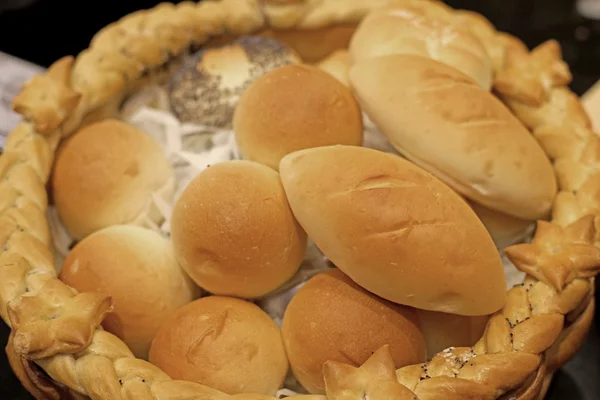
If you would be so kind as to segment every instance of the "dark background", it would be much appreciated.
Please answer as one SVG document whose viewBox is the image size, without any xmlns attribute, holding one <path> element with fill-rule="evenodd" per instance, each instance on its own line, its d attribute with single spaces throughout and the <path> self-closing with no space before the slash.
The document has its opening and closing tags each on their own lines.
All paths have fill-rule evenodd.
<svg viewBox="0 0 600 400">
<path fill-rule="evenodd" d="M 0 0 L 0 50 L 43 66 L 47 66 L 62 56 L 70 54 L 74 55 L 86 47 L 93 34 L 109 23 L 128 13 L 157 5 L 158 1 L 123 0 L 119 1 L 109 0 L 98 2 L 50 0 Z M 455 7 L 476 10 L 488 17 L 498 28 L 519 37 L 532 47 L 551 37 L 559 40 L 563 48 L 564 56 L 571 67 L 574 77 L 572 88 L 576 93 L 581 94 L 600 78 L 600 22 L 584 18 L 577 13 L 572 0 L 449 0 L 447 3 Z M 600 317 L 597 305 L 596 322 L 582 350 L 565 368 L 557 373 L 547 399 L 590 400 L 600 400 L 600 333 L 597 322 Z M 0 399 L 30 399 L 12 373 L 3 352 L 0 356 Z M 0 346 L 7 342 L 8 330 L 0 321 Z"/>
</svg>

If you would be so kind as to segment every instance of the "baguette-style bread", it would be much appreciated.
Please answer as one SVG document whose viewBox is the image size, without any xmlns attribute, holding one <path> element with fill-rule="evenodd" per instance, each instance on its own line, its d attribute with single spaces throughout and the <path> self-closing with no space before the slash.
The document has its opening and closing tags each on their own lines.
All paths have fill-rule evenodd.
<svg viewBox="0 0 600 400">
<path fill-rule="evenodd" d="M 362 365 L 380 346 L 389 345 L 396 368 L 424 361 L 426 356 L 425 342 L 418 325 L 418 319 L 414 309 L 389 302 L 363 289 L 338 269 L 312 277 L 295 295 L 285 311 L 282 328 L 284 343 L 295 378 L 311 393 L 319 394 L 326 392 L 323 377 L 323 365 L 327 360 Z"/>
<path fill-rule="evenodd" d="M 159 367 L 173 379 L 196 382 L 229 394 L 252 393 L 272 396 L 282 385 L 289 368 L 280 330 L 270 317 L 256 305 L 240 299 L 217 296 L 208 296 L 190 303 L 176 311 L 161 327 L 152 343 L 150 351 L 150 361 Z"/>
<path fill-rule="evenodd" d="M 60 275 L 62 281 L 81 292 L 94 292 L 111 294 L 115 304 L 114 312 L 108 314 L 103 322 L 103 327 L 123 340 L 137 357 L 146 359 L 153 338 L 163 322 L 174 312 L 200 295 L 200 290 L 178 265 L 170 241 L 154 231 L 142 227 L 124 225 L 109 227 L 96 232 L 79 242 L 65 259 Z"/>
<path fill-rule="evenodd" d="M 362 113 L 350 90 L 336 79 L 326 72 L 308 65 L 289 65 L 275 69 L 257 80 L 246 90 L 235 111 L 234 124 L 235 137 L 241 153 L 244 159 L 258 162 L 277 170 L 282 157 L 294 151 L 314 147 L 340 144 L 361 146 L 363 137 Z"/>
<path fill-rule="evenodd" d="M 369 14 L 361 23 L 352 39 L 350 46 L 351 59 L 353 64 L 369 58 L 393 54 L 410 54 L 428 57 L 453 67 L 472 78 L 486 91 L 492 87 L 492 62 L 480 41 L 469 29 L 468 25 L 461 22 L 451 13 L 435 3 L 423 1 L 416 1 L 379 9 Z M 398 75 L 402 74 L 401 70 L 397 70 Z"/>
<path fill-rule="evenodd" d="M 379 296 L 394 302 L 423 309 L 463 315 L 487 315 L 503 307 L 505 300 L 505 279 L 501 260 L 490 236 L 473 211 L 462 198 L 432 175 L 398 156 L 366 148 L 350 146 L 330 146 L 295 152 L 285 157 L 280 164 L 281 178 L 293 212 L 312 240 L 333 263 L 360 285 Z"/>
<path fill-rule="evenodd" d="M 363 110 L 397 150 L 414 163 L 427 170 L 465 196 L 487 207 L 519 218 L 533 220 L 548 217 L 557 189 L 556 177 L 549 159 L 531 134 L 500 100 L 480 87 L 471 79 L 453 68 L 428 58 L 411 55 L 391 55 L 365 60 L 353 66 L 350 72 L 351 85 Z"/>
<path fill-rule="evenodd" d="M 293 276 L 300 266 L 308 243 L 306 235 L 292 214 L 277 172 L 263 165 L 248 161 L 231 161 L 214 165 L 202 172 L 190 183 L 174 206 L 171 224 L 171 233 L 176 255 L 181 265 L 200 286 L 213 294 L 226 295 L 245 298 L 257 298 L 275 290 Z"/>
<path fill-rule="evenodd" d="M 152 204 L 152 195 L 157 195 L 167 202 L 171 201 L 174 189 L 174 175 L 172 167 L 159 146 L 151 137 L 134 127 L 118 120 L 107 119 L 84 127 L 63 144 L 57 155 L 53 172 L 52 187 L 55 205 L 62 221 L 74 239 L 79 240 L 100 229 L 119 224 L 132 224 L 146 226 L 161 222 L 164 218 Z"/>
</svg>

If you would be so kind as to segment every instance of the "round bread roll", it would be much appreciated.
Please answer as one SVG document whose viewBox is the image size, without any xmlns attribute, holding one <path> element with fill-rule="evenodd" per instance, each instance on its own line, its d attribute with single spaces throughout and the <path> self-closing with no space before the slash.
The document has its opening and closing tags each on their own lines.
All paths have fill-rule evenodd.
<svg viewBox="0 0 600 400">
<path fill-rule="evenodd" d="M 465 316 L 415 309 L 418 319 L 420 328 L 425 340 L 427 351 L 427 359 L 430 359 L 438 353 L 450 347 L 470 347 L 476 344 L 481 338 L 485 330 L 486 325 L 489 319 L 489 315 L 477 316 Z"/>
<path fill-rule="evenodd" d="M 170 203 L 174 189 L 174 173 L 172 167 L 159 146 L 152 138 L 136 128 L 118 120 L 109 119 L 86 126 L 65 142 L 57 154 L 52 180 L 53 199 L 61 220 L 74 239 L 79 240 L 95 231 L 109 226 L 121 224 L 153 225 L 161 222 L 165 218 L 152 203 L 152 197 L 156 195 Z"/>
<path fill-rule="evenodd" d="M 261 163 L 278 170 L 279 162 L 283 156 L 294 151 L 309 148 L 337 144 L 361 146 L 363 134 L 362 114 L 350 90 L 329 74 L 315 67 L 304 65 L 290 65 L 273 70 L 254 82 L 243 95 L 236 110 L 234 120 L 234 129 L 237 143 L 243 158 Z"/>
<path fill-rule="evenodd" d="M 140 227 L 123 225 L 109 227 L 94 233 L 78 243 L 65 259 L 60 275 L 62 281 L 81 292 L 97 292 L 110 294 L 114 301 L 114 312 L 108 314 L 103 322 L 103 327 L 123 340 L 137 358 L 147 358 L 151 342 L 162 323 L 176 310 L 199 296 L 200 290 L 177 264 L 170 241 L 154 231 Z"/>
<path fill-rule="evenodd" d="M 474 202 L 469 202 L 472 208 L 487 229 L 495 243 L 498 249 L 502 250 L 512 245 L 519 243 L 523 241 L 532 234 L 535 227 L 535 222 L 513 217 L 490 209 L 482 206 Z"/>
<path fill-rule="evenodd" d="M 301 385 L 311 393 L 320 394 L 325 392 L 322 367 L 326 361 L 336 361 L 359 366 L 383 345 L 389 345 L 397 368 L 425 361 L 426 352 L 424 339 L 419 329 L 417 316 L 414 309 L 389 302 L 378 297 L 359 286 L 339 270 L 335 269 L 330 272 L 317 275 L 300 288 L 289 304 L 285 312 L 282 329 L 285 346 L 294 375 Z"/>
<path fill-rule="evenodd" d="M 264 37 L 252 36 L 241 38 L 232 43 L 220 47 L 203 49 L 186 59 L 180 67 L 172 76 L 169 91 L 172 108 L 178 118 L 183 122 L 194 123 L 223 128 L 231 127 L 234 111 L 240 96 L 253 81 L 267 72 L 280 66 L 300 62 L 300 59 L 293 50 L 278 41 Z"/>
<path fill-rule="evenodd" d="M 366 148 L 351 146 L 329 146 L 300 151 L 286 156 L 280 164 L 282 182 L 295 216 L 317 246 L 333 263 L 362 287 L 390 301 L 422 309 L 462 315 L 487 315 L 499 310 L 504 305 L 506 297 L 505 278 L 501 259 L 488 232 L 472 210 L 462 198 L 432 175 L 398 156 Z"/>
<path fill-rule="evenodd" d="M 232 161 L 217 164 L 205 170 L 196 177 L 184 191 L 174 207 L 171 223 L 171 234 L 177 257 L 181 265 L 200 286 L 214 294 L 251 298 L 260 297 L 276 289 L 291 278 L 298 269 L 303 259 L 307 244 L 307 236 L 292 214 L 278 174 L 271 169 L 260 164 L 248 161 Z"/>
<path fill-rule="evenodd" d="M 379 9 L 369 14 L 361 23 L 351 41 L 350 52 L 353 64 L 369 58 L 393 54 L 411 54 L 431 58 L 455 68 L 473 79 L 485 90 L 491 89 L 493 68 L 492 62 L 481 42 L 469 29 L 469 25 L 461 21 L 437 3 L 419 0 L 401 5 Z"/>
<path fill-rule="evenodd" d="M 475 84 L 473 80 L 452 68 L 428 58 L 410 55 L 392 55 L 369 59 L 353 66 L 350 72 L 351 84 L 362 108 L 373 122 L 388 138 L 391 144 L 405 157 L 433 174 L 464 196 L 488 208 L 526 220 L 544 219 L 549 213 L 557 190 L 556 178 L 550 160 L 530 133 L 499 99 Z"/>
<path fill-rule="evenodd" d="M 327 72 L 334 77 L 343 84 L 348 87 L 349 83 L 350 56 L 347 50 L 338 50 L 332 54 L 324 60 L 318 64 L 319 68 Z"/>
<path fill-rule="evenodd" d="M 246 301 L 229 297 L 209 296 L 190 303 L 178 310 L 165 322 L 156 335 L 150 350 L 150 361 L 168 374 L 172 379 L 196 382 L 229 394 L 250 393 L 272 395 L 281 387 L 288 372 L 288 362 L 283 344 L 280 330 L 270 317 L 257 306 Z"/>
</svg>

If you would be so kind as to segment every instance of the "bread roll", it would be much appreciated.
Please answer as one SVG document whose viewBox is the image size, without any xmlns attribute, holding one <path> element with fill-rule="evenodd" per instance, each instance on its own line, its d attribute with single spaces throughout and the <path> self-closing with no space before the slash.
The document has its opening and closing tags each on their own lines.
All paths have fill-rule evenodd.
<svg viewBox="0 0 600 400">
<path fill-rule="evenodd" d="M 151 342 L 160 326 L 174 311 L 191 301 L 200 295 L 200 291 L 179 266 L 174 256 L 171 244 L 168 240 L 157 233 L 146 228 L 122 225 L 109 227 L 94 233 L 77 244 L 65 259 L 60 275 L 62 281 L 81 292 L 97 292 L 111 294 L 115 305 L 114 312 L 107 315 L 103 323 L 104 328 L 122 339 L 138 358 L 147 358 Z"/>
<path fill-rule="evenodd" d="M 282 65 L 300 62 L 298 55 L 283 43 L 265 37 L 252 36 L 241 38 L 232 43 L 217 47 L 203 49 L 186 59 L 171 78 L 169 89 L 172 108 L 178 118 L 184 122 L 201 124 L 221 128 L 230 128 L 235 108 L 241 95 L 253 81 L 267 72 Z"/>
<path fill-rule="evenodd" d="M 349 54 L 347 50 L 340 50 L 333 53 L 328 57 L 324 60 L 318 64 L 318 67 L 324 71 L 327 72 L 334 77 L 343 84 L 348 87 L 349 85 L 349 77 L 348 77 L 350 66 L 350 58 Z"/>
<path fill-rule="evenodd" d="M 336 144 L 361 145 L 363 134 L 362 115 L 357 103 L 349 89 L 327 73 L 315 67 L 304 65 L 289 65 L 271 71 L 251 85 L 242 97 L 236 110 L 234 120 L 234 129 L 237 143 L 244 158 L 264 164 L 277 170 L 281 158 L 291 152 L 302 149 Z"/>
<path fill-rule="evenodd" d="M 268 29 L 258 32 L 258 35 L 274 39 L 286 44 L 299 54 L 302 60 L 307 63 L 312 63 L 320 61 L 335 51 L 348 48 L 351 39 L 356 29 L 356 24 L 343 24 L 310 29 Z"/>
<path fill-rule="evenodd" d="M 383 345 L 389 345 L 397 368 L 425 361 L 426 352 L 424 340 L 418 326 L 418 320 L 414 309 L 389 302 L 370 293 L 355 283 L 338 269 L 313 277 L 300 289 L 288 305 L 284 316 L 282 329 L 284 342 L 294 376 L 311 393 L 319 394 L 325 392 L 322 367 L 326 361 L 337 361 L 359 366 Z"/>
<path fill-rule="evenodd" d="M 483 334 L 489 317 L 488 315 L 478 316 L 465 316 L 415 309 L 417 315 L 420 328 L 425 340 L 427 351 L 427 359 L 432 359 L 437 353 L 450 347 L 470 347 L 476 344 Z"/>
<path fill-rule="evenodd" d="M 246 298 L 257 298 L 274 290 L 291 278 L 299 268 L 306 250 L 307 236 L 295 219 L 289 207 L 285 193 L 276 172 L 260 164 L 247 161 L 231 161 L 214 165 L 201 173 L 190 183 L 174 206 L 171 224 L 172 239 L 177 257 L 181 265 L 198 284 L 213 294 L 228 295 Z"/>
<path fill-rule="evenodd" d="M 422 309 L 464 315 L 486 315 L 499 310 L 505 303 L 505 278 L 500 257 L 489 234 L 470 207 L 453 191 L 430 174 L 398 156 L 370 149 L 351 146 L 330 146 L 295 152 L 285 157 L 280 164 L 281 178 L 294 214 L 309 236 L 326 256 L 339 268 L 364 288 L 390 301 Z"/>
<path fill-rule="evenodd" d="M 436 3 L 419 0 L 376 10 L 368 15 L 361 23 L 351 41 L 350 52 L 353 64 L 370 58 L 393 54 L 411 54 L 431 58 L 457 69 L 473 79 L 485 90 L 491 89 L 493 67 L 492 62 L 483 46 L 478 39 L 469 29 L 469 25 L 463 23 L 450 12 Z"/>
<path fill-rule="evenodd" d="M 472 208 L 487 229 L 495 243 L 498 249 L 502 250 L 510 246 L 524 241 L 528 236 L 532 234 L 535 226 L 535 222 L 513 217 L 490 209 L 482 206 L 474 202 L 469 202 Z"/>
<path fill-rule="evenodd" d="M 216 296 L 210 296 L 192 302 L 178 310 L 163 325 L 154 339 L 150 352 L 150 361 L 169 375 L 172 379 L 196 382 L 229 394 L 250 393 L 272 395 L 281 387 L 288 371 L 288 362 L 282 340 L 280 329 L 258 306 L 240 299 Z"/>
<path fill-rule="evenodd" d="M 174 174 L 171 165 L 156 142 L 140 130 L 121 121 L 109 119 L 86 126 L 65 142 L 57 154 L 52 181 L 52 186 L 54 202 L 62 221 L 74 239 L 81 239 L 95 231 L 112 225 L 123 224 L 150 225 L 161 222 L 164 218 L 152 204 L 152 198 L 155 194 L 168 202 L 172 199 L 174 188 Z"/>
<path fill-rule="evenodd" d="M 350 74 L 352 87 L 363 109 L 376 126 L 386 135 L 394 147 L 407 158 L 430 172 L 465 196 L 487 207 L 519 218 L 532 220 L 547 217 L 557 191 L 556 177 L 549 159 L 531 134 L 500 100 L 477 85 L 471 79 L 452 68 L 431 59 L 409 55 L 391 55 L 366 60 L 352 67 Z"/>
</svg>

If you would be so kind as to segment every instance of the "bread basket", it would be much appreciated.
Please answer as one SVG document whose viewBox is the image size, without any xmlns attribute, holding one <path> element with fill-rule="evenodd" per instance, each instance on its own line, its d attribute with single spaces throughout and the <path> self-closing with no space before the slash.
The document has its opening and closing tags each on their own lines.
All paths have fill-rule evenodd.
<svg viewBox="0 0 600 400">
<path fill-rule="evenodd" d="M 114 115 L 126 96 L 145 85 L 161 79 L 190 51 L 213 41 L 259 32 L 287 42 L 311 63 L 347 45 L 354 30 L 367 13 L 379 7 L 407 3 L 401 0 L 223 0 L 160 5 L 152 9 L 136 12 L 104 28 L 93 38 L 90 47 L 75 57 L 64 57 L 53 64 L 46 73 L 33 77 L 14 100 L 14 109 L 25 118 L 10 134 L 0 161 L 0 239 L 0 316 L 13 329 L 6 350 L 13 370 L 30 393 L 39 399 L 82 398 L 103 399 L 273 399 L 267 396 L 226 394 L 196 383 L 172 380 L 156 366 L 136 358 L 122 341 L 99 327 L 113 302 L 108 295 L 76 292 L 57 279 L 46 212 L 49 201 L 47 186 L 58 144 L 84 125 Z M 524 282 L 509 290 L 505 307 L 490 318 L 482 338 L 472 348 L 448 348 L 426 363 L 395 369 L 388 349 L 384 346 L 359 368 L 334 362 L 325 367 L 326 396 L 291 396 L 295 398 L 340 400 L 437 399 L 543 399 L 552 375 L 576 353 L 591 326 L 594 310 L 594 277 L 600 270 L 598 211 L 600 204 L 600 141 L 578 99 L 568 88 L 571 77 L 556 41 L 549 41 L 529 52 L 518 39 L 497 31 L 483 17 L 467 11 L 449 10 L 477 35 L 493 62 L 493 90 L 533 134 L 553 162 L 560 190 L 553 204 L 551 222 L 539 221 L 533 243 L 512 246 L 505 251 L 518 269 L 527 274 Z"/>
</svg>

